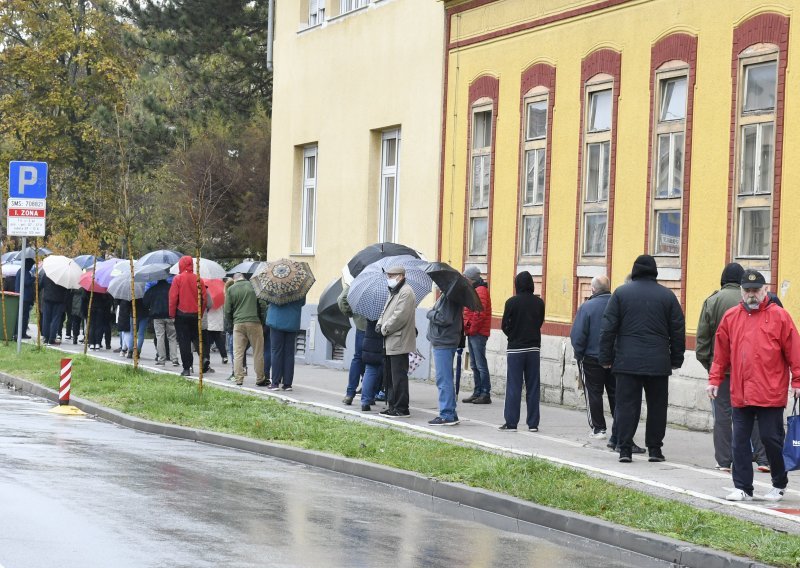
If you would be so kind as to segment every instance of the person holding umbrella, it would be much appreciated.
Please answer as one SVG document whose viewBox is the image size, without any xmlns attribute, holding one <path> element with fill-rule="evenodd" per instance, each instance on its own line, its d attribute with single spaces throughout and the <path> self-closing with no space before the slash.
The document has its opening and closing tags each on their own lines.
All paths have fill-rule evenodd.
<svg viewBox="0 0 800 568">
<path fill-rule="evenodd" d="M 486 346 L 491 330 L 491 319 L 492 315 L 490 294 L 487 283 L 482 279 L 480 269 L 476 266 L 469 266 L 463 273 L 464 277 L 472 284 L 480 300 L 483 309 L 479 311 L 472 310 L 468 307 L 464 307 L 463 317 L 464 321 L 464 332 L 467 338 L 470 356 L 470 363 L 473 373 L 474 390 L 469 397 L 462 399 L 462 402 L 477 404 L 491 404 L 491 382 L 486 355 Z"/>
<path fill-rule="evenodd" d="M 169 317 L 174 319 L 176 332 L 183 369 L 180 375 L 187 376 L 191 374 L 193 361 L 192 342 L 199 342 L 198 331 L 198 317 L 202 317 L 202 313 L 206 307 L 206 288 L 202 278 L 194 274 L 193 258 L 189 256 L 183 256 L 179 261 L 179 274 L 174 277 L 169 293 Z M 198 285 L 201 289 L 200 306 L 198 306 Z M 201 353 L 199 357 L 202 365 L 203 357 Z"/>
<path fill-rule="evenodd" d="M 377 322 L 376 329 L 384 338 L 385 357 L 384 364 L 384 381 L 388 386 L 388 408 L 380 413 L 382 415 L 394 418 L 405 418 L 410 416 L 409 407 L 409 391 L 408 384 L 409 354 L 416 350 L 416 337 L 415 318 L 416 296 L 411 286 L 407 284 L 405 277 L 406 269 L 400 265 L 390 267 L 386 270 L 387 284 L 390 292 L 382 313 Z"/>
<path fill-rule="evenodd" d="M 436 384 L 439 395 L 439 415 L 427 423 L 433 426 L 450 426 L 458 424 L 459 420 L 456 411 L 456 398 L 453 371 L 453 361 L 456 351 L 461 340 L 463 325 L 462 306 L 449 299 L 447 294 L 443 293 L 436 302 L 434 306 L 426 315 L 429 322 L 427 337 L 432 347 L 436 373 Z"/>
<path fill-rule="evenodd" d="M 280 388 L 284 391 L 292 391 L 295 362 L 295 346 L 297 334 L 300 328 L 302 309 L 306 302 L 305 295 L 304 298 L 279 305 L 270 305 L 267 314 L 267 324 L 270 329 L 271 362 L 272 368 L 272 379 L 268 390 L 276 390 Z M 257 348 L 254 344 L 254 352 L 258 349 L 262 349 L 263 342 Z"/>
<path fill-rule="evenodd" d="M 346 390 L 346 394 L 342 402 L 346 405 L 351 405 L 356 393 L 359 381 L 365 373 L 365 364 L 362 358 L 362 351 L 364 338 L 366 333 L 367 321 L 365 317 L 353 312 L 347 300 L 347 294 L 349 290 L 349 284 L 343 284 L 341 295 L 338 296 L 337 303 L 342 314 L 349 318 L 352 318 L 356 328 L 354 347 L 354 352 L 349 369 L 348 384 Z"/>
<path fill-rule="evenodd" d="M 173 365 L 178 366 L 178 352 L 177 339 L 174 321 L 169 316 L 169 299 L 170 283 L 165 279 L 157 280 L 154 285 L 148 288 L 144 294 L 143 303 L 152 318 L 156 340 L 157 358 L 155 365 L 164 366 L 167 361 L 167 351 L 169 352 Z"/>
<path fill-rule="evenodd" d="M 63 286 L 56 284 L 43 270 L 40 287 L 40 294 L 42 306 L 42 319 L 41 332 L 44 337 L 44 343 L 47 345 L 57 345 L 57 335 L 61 332 L 67 289 Z"/>
</svg>

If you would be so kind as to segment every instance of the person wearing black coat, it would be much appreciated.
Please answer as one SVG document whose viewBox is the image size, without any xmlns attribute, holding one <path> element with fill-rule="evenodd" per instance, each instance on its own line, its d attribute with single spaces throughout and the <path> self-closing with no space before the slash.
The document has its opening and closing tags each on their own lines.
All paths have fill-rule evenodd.
<svg viewBox="0 0 800 568">
<path fill-rule="evenodd" d="M 530 432 L 538 432 L 540 417 L 540 363 L 541 327 L 544 321 L 545 308 L 544 301 L 538 296 L 534 295 L 534 283 L 531 275 L 527 270 L 516 275 L 515 283 L 516 294 L 507 300 L 505 304 L 501 327 L 508 340 L 507 355 L 507 380 L 504 413 L 505 422 L 499 429 L 503 431 L 516 432 L 520 415 L 521 399 L 523 380 L 526 388 L 527 425 Z"/>
<path fill-rule="evenodd" d="M 101 348 L 107 327 L 110 328 L 110 322 L 109 317 L 110 311 L 110 307 L 113 303 L 113 299 L 109 294 L 96 292 L 90 296 L 87 292 L 84 298 L 85 304 L 85 311 L 88 315 L 89 309 L 89 302 L 91 298 L 91 309 L 90 318 L 87 318 L 89 325 L 87 341 L 90 349 L 97 350 Z M 111 343 L 107 342 L 107 349 Z"/>
<path fill-rule="evenodd" d="M 673 369 L 679 368 L 683 365 L 685 346 L 685 321 L 682 309 L 674 293 L 657 282 L 658 271 L 655 259 L 649 255 L 640 255 L 635 261 L 631 275 L 632 281 L 620 287 L 612 294 L 605 311 L 601 328 L 599 362 L 602 367 L 611 368 L 617 382 L 615 420 L 618 426 L 619 462 L 631 463 L 633 440 L 638 424 L 637 409 L 641 407 L 642 390 L 644 389 L 648 408 L 645 438 L 650 462 L 661 462 L 665 459 L 661 449 L 666 431 L 668 400 L 668 379 Z"/>
<path fill-rule="evenodd" d="M 24 268 L 21 268 L 17 275 L 14 288 L 15 292 L 20 293 L 20 290 L 22 270 L 25 270 L 24 283 L 23 313 L 21 330 L 23 339 L 29 339 L 28 330 L 30 312 L 35 300 L 35 296 L 34 277 L 31 272 L 34 264 L 34 259 L 30 258 L 26 258 L 24 264 Z"/>
<path fill-rule="evenodd" d="M 41 331 L 45 344 L 54 345 L 63 325 L 63 318 L 67 293 L 67 289 L 55 283 L 42 272 L 42 276 L 40 282 L 40 294 L 42 309 L 42 322 Z"/>
<path fill-rule="evenodd" d="M 375 397 L 381 383 L 383 374 L 383 362 L 384 358 L 383 347 L 383 336 L 376 331 L 377 321 L 368 321 L 366 327 L 365 334 L 362 343 L 362 348 L 361 359 L 365 366 L 365 371 L 362 383 L 361 400 L 361 410 L 367 412 L 371 410 L 371 405 L 375 405 Z"/>
</svg>

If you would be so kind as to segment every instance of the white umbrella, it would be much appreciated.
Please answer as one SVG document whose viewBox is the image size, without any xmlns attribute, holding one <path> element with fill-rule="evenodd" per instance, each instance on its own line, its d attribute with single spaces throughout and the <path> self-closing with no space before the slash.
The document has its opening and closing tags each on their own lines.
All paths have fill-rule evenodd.
<svg viewBox="0 0 800 568">
<path fill-rule="evenodd" d="M 21 264 L 14 262 L 2 263 L 2 276 L 4 277 L 15 276 L 19 271 L 21 267 Z"/>
<path fill-rule="evenodd" d="M 50 255 L 43 260 L 42 268 L 48 278 L 56 284 L 68 289 L 78 289 L 80 286 L 79 282 L 83 271 L 79 265 L 70 258 L 59 255 Z"/>
<path fill-rule="evenodd" d="M 223 279 L 226 275 L 226 270 L 218 263 L 212 260 L 200 257 L 200 277 L 210 279 Z M 179 262 L 173 265 L 170 270 L 170 274 L 179 274 Z M 196 256 L 192 260 L 193 272 L 196 267 Z"/>
</svg>

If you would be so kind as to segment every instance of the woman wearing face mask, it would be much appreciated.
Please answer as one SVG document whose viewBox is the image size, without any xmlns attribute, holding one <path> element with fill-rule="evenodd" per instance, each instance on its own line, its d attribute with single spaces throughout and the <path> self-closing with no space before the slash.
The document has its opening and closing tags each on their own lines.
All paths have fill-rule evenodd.
<svg viewBox="0 0 800 568">
<path fill-rule="evenodd" d="M 408 354 L 416 350 L 415 315 L 416 299 L 413 289 L 405 282 L 405 267 L 395 265 L 386 271 L 387 283 L 390 293 L 375 329 L 384 337 L 385 358 L 383 367 L 385 383 L 388 387 L 387 400 L 388 408 L 380 413 L 386 417 L 403 418 L 410 416 L 408 381 L 409 359 Z"/>
</svg>

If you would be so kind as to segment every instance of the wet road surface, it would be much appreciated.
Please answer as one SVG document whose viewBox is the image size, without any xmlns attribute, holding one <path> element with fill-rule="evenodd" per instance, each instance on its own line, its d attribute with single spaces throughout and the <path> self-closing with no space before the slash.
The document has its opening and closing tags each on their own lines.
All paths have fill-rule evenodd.
<svg viewBox="0 0 800 568">
<path fill-rule="evenodd" d="M 0 386 L 0 568 L 74 567 L 342 567 L 557 566 L 563 568 L 668 566 L 664 563 L 542 528 L 542 538 L 523 536 L 471 522 L 453 519 L 420 505 L 414 494 L 385 485 L 244 452 L 140 433 L 92 419 L 56 416 L 47 412 L 51 404 L 13 393 Z"/>
</svg>

